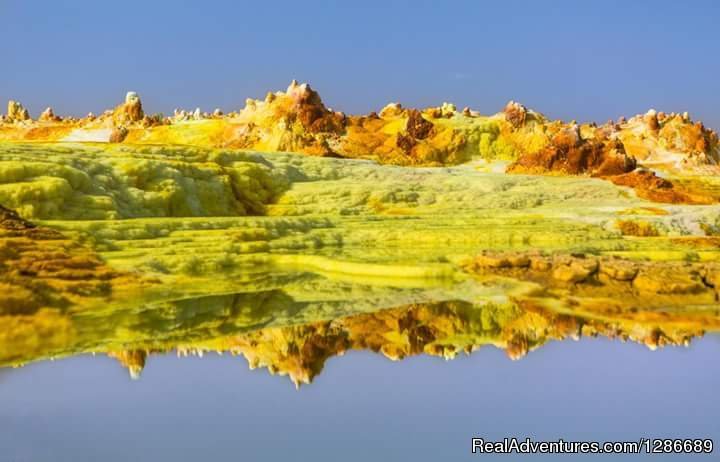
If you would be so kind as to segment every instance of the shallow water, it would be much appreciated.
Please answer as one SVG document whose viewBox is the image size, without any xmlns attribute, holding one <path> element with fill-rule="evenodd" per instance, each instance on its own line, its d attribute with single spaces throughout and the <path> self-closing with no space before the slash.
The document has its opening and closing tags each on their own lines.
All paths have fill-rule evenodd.
<svg viewBox="0 0 720 462">
<path fill-rule="evenodd" d="M 720 341 L 714 337 L 700 340 L 688 349 L 672 347 L 653 352 L 641 346 L 598 339 L 551 343 L 521 361 L 510 361 L 492 346 L 450 362 L 422 355 L 395 363 L 370 352 L 351 352 L 345 357 L 330 360 L 325 371 L 312 385 L 296 390 L 286 380 L 260 371 L 249 371 L 243 359 L 212 355 L 199 358 L 151 357 L 141 381 L 132 381 L 110 358 L 85 356 L 0 371 L 0 445 L 5 461 L 148 461 L 235 460 L 278 461 L 282 460 L 353 461 L 380 460 L 525 460 L 526 457 L 470 455 L 470 440 L 474 435 L 496 440 L 508 436 L 574 440 L 633 440 L 644 437 L 720 438 L 717 358 L 720 353 Z M 577 460 L 714 460 L 714 456 L 624 456 L 578 456 Z M 527 456 L 528 460 L 558 460 L 558 456 Z M 573 455 L 559 459 L 576 460 Z"/>
<path fill-rule="evenodd" d="M 308 272 L 250 276 L 236 285 L 245 291 L 160 302 L 144 306 L 71 311 L 61 316 L 66 337 L 27 337 L 20 343 L 2 343 L 0 351 L 22 358 L 24 368 L 0 368 L 0 445 L 4 461 L 55 461 L 334 460 L 557 460 L 558 456 L 471 455 L 470 447 L 473 436 L 496 440 L 512 436 L 540 440 L 636 441 L 641 438 L 720 438 L 717 361 L 720 338 L 691 328 L 697 312 L 665 313 L 655 319 L 651 312 L 570 314 L 544 307 L 520 306 L 510 299 L 517 283 L 505 280 L 390 281 L 332 279 Z M 653 456 L 650 460 L 713 460 L 711 456 Z M 648 455 L 611 456 L 609 460 L 641 460 Z M 603 460 L 608 457 L 583 456 L 581 460 Z"/>
</svg>

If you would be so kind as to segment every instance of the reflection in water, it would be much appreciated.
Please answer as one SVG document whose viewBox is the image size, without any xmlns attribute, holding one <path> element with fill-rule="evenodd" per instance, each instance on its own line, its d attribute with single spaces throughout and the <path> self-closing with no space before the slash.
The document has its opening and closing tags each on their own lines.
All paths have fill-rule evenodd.
<svg viewBox="0 0 720 462">
<path fill-rule="evenodd" d="M 296 384 L 310 382 L 322 369 L 326 359 L 352 349 L 369 349 L 395 359 L 422 353 L 447 357 L 488 345 L 504 349 L 513 360 L 551 340 L 597 335 L 643 343 L 653 348 L 669 344 L 685 344 L 704 333 L 720 331 L 720 273 L 716 237 L 626 239 L 580 220 L 579 227 L 532 215 L 515 215 L 509 203 L 502 214 L 467 212 L 460 216 L 447 208 L 442 216 L 431 213 L 416 217 L 342 215 L 336 220 L 326 217 L 264 217 L 54 222 L 55 228 L 28 222 L 12 211 L 0 207 L 0 366 L 16 366 L 35 361 L 88 353 L 107 353 L 128 367 L 132 376 L 139 376 L 148 355 L 174 350 L 181 354 L 215 351 L 244 355 L 252 367 L 266 367 L 270 372 L 288 375 Z"/>
<path fill-rule="evenodd" d="M 149 355 L 175 350 L 180 355 L 222 352 L 245 356 L 251 368 L 265 367 L 272 373 L 287 375 L 297 384 L 308 383 L 321 372 L 327 359 L 353 349 L 365 349 L 380 353 L 394 360 L 421 353 L 451 358 L 461 352 L 470 353 L 487 344 L 504 349 L 510 358 L 516 359 L 552 340 L 576 339 L 582 336 L 602 336 L 623 341 L 632 340 L 654 348 L 666 345 L 688 345 L 691 339 L 720 329 L 717 307 L 697 306 L 680 310 L 657 307 L 618 309 L 598 305 L 596 298 L 588 297 L 592 304 L 574 296 L 562 303 L 527 282 L 505 277 L 469 278 L 418 284 L 336 279 L 304 272 L 297 273 L 258 274 L 240 283 L 236 293 L 153 301 L 132 306 L 113 305 L 85 310 L 41 309 L 32 313 L 5 313 L 0 319 L 0 364 L 10 366 L 51 358 L 93 352 L 109 354 L 125 366 L 133 377 L 139 376 Z"/>
</svg>

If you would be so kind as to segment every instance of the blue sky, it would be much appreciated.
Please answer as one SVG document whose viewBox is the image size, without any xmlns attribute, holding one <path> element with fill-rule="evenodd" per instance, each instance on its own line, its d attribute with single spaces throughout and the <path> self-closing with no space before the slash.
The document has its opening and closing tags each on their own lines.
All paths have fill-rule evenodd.
<svg viewBox="0 0 720 462">
<path fill-rule="evenodd" d="M 139 91 L 149 112 L 169 112 L 176 107 L 231 110 L 242 107 L 246 97 L 261 97 L 269 90 L 284 89 L 292 78 L 310 82 L 331 108 L 356 113 L 377 110 L 390 100 L 410 106 L 427 106 L 449 101 L 493 114 L 512 98 L 556 118 L 601 121 L 648 110 L 687 111 L 711 127 L 720 128 L 718 77 L 720 70 L 719 2 L 624 1 L 581 2 L 577 1 L 429 2 L 421 1 L 349 2 L 125 1 L 121 2 L 0 0 L 3 37 L 1 44 L 0 100 L 19 99 L 35 114 L 50 104 L 58 113 L 79 115 L 108 108 L 120 101 L 127 90 Z"/>
</svg>

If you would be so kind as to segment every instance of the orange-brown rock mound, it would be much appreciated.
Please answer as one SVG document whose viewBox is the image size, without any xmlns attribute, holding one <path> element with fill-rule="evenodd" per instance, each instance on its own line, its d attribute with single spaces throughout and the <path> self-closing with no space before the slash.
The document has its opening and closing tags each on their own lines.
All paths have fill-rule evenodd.
<svg viewBox="0 0 720 462">
<path fill-rule="evenodd" d="M 599 136 L 589 139 L 583 139 L 577 126 L 571 126 L 560 130 L 551 138 L 550 143 L 540 150 L 536 152 L 523 155 L 514 163 L 508 167 L 508 172 L 519 173 L 554 173 L 575 175 L 586 174 L 593 176 L 605 176 L 621 174 L 629 172 L 636 168 L 636 160 L 625 153 L 622 143 L 613 139 Z"/>
<path fill-rule="evenodd" d="M 709 204 L 715 202 L 711 197 L 690 193 L 675 185 L 669 180 L 659 177 L 652 171 L 638 169 L 622 175 L 609 176 L 608 179 L 617 185 L 622 186 L 632 187 L 636 192 L 639 197 L 657 202 L 670 203 L 701 204 Z"/>
</svg>

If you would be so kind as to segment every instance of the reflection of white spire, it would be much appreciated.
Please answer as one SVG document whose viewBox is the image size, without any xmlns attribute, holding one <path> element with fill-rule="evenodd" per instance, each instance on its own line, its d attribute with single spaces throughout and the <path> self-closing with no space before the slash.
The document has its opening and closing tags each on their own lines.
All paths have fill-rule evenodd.
<svg viewBox="0 0 720 462">
<path fill-rule="evenodd" d="M 122 365 L 127 368 L 131 379 L 135 380 L 139 379 L 142 371 L 145 365 L 146 359 L 148 352 L 144 350 L 125 350 L 127 351 L 109 352 L 107 356 L 114 357 Z"/>
<path fill-rule="evenodd" d="M 132 366 L 128 367 L 129 374 L 132 380 L 137 380 L 140 378 L 143 367 L 141 366 Z"/>
</svg>

